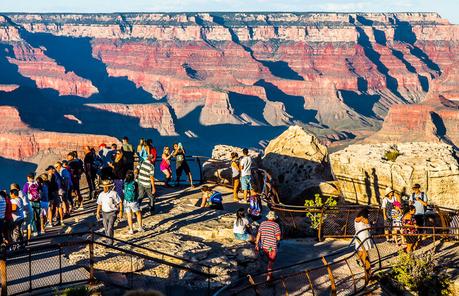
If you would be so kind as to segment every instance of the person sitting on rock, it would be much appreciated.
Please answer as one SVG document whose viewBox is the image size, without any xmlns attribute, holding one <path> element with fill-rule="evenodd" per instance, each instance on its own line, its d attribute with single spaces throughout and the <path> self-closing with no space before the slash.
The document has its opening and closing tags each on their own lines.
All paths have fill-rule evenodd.
<svg viewBox="0 0 459 296">
<path fill-rule="evenodd" d="M 268 262 L 267 271 L 268 269 L 267 281 L 271 281 L 272 277 L 272 268 L 277 256 L 278 244 L 281 238 L 281 233 L 279 224 L 275 221 L 277 218 L 275 212 L 271 211 L 267 215 L 267 221 L 262 222 L 259 227 L 255 242 L 256 247 L 255 247 L 257 251 L 261 249 L 268 258 Z"/>
<path fill-rule="evenodd" d="M 108 244 L 113 245 L 114 230 L 114 226 L 116 218 L 116 212 L 119 211 L 119 218 L 122 219 L 123 209 L 121 199 L 115 190 L 113 190 L 115 184 L 110 180 L 103 180 L 102 183 L 103 191 L 99 195 L 97 201 L 97 205 L 96 216 L 97 220 L 100 220 L 100 212 L 102 211 L 103 222 L 105 233 L 109 238 L 108 240 Z"/>
<path fill-rule="evenodd" d="M 247 241 L 253 241 L 253 237 L 251 234 L 252 231 L 251 226 L 247 218 L 246 217 L 245 211 L 243 208 L 239 208 L 237 212 L 236 213 L 236 218 L 233 225 L 233 232 L 236 239 L 236 240 Z"/>
<path fill-rule="evenodd" d="M 240 185 L 240 174 L 241 172 L 239 164 L 239 158 L 238 153 L 232 151 L 231 156 L 231 169 L 232 173 L 233 193 L 233 199 L 235 202 L 239 202 L 238 191 L 239 193 Z"/>
<path fill-rule="evenodd" d="M 262 209 L 262 204 L 260 196 L 253 190 L 250 191 L 249 202 L 249 207 L 247 211 L 250 219 L 253 221 L 257 221 L 261 219 Z"/>
<path fill-rule="evenodd" d="M 202 193 L 202 197 L 198 202 L 196 205 L 201 207 L 202 208 L 207 207 L 218 210 L 223 210 L 222 198 L 222 194 L 220 192 L 212 190 L 211 188 L 205 185 L 201 188 Z"/>
</svg>

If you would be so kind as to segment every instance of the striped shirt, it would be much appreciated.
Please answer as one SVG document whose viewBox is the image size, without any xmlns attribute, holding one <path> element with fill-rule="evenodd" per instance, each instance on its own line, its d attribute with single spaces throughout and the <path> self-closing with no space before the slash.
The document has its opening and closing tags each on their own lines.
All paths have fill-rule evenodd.
<svg viewBox="0 0 459 296">
<path fill-rule="evenodd" d="M 151 185 L 151 181 L 150 177 L 154 177 L 154 170 L 155 172 L 154 164 L 151 163 L 150 160 L 145 160 L 140 164 L 139 168 L 138 183 L 145 187 L 150 187 Z"/>
<path fill-rule="evenodd" d="M 276 236 L 280 236 L 280 234 L 281 234 L 279 225 L 276 222 L 272 221 L 265 221 L 260 224 L 259 230 L 258 230 L 261 236 L 261 246 L 262 248 L 267 250 L 272 249 L 275 251 L 277 250 L 277 240 Z"/>
<path fill-rule="evenodd" d="M 6 200 L 4 197 L 0 196 L 0 219 L 4 219 L 5 218 L 6 210 L 7 205 Z"/>
</svg>

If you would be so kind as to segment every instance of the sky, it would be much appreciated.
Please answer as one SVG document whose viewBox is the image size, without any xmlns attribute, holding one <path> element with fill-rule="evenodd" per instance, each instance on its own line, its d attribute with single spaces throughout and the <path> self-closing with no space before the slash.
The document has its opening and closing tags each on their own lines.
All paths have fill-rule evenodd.
<svg viewBox="0 0 459 296">
<path fill-rule="evenodd" d="M 316 11 L 350 12 L 388 12 L 411 11 L 432 11 L 437 12 L 452 23 L 459 24 L 459 0 L 149 0 L 34 0 L 0 0 L 0 12 L 84 12 L 88 13 L 105 12 L 180 12 L 189 11 L 193 12 L 200 11 Z"/>
</svg>

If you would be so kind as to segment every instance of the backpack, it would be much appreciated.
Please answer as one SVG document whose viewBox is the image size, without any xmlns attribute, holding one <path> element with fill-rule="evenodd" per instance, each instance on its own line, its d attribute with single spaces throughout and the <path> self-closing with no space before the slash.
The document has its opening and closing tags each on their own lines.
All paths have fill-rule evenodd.
<svg viewBox="0 0 459 296">
<path fill-rule="evenodd" d="M 29 200 L 33 202 L 37 202 L 40 201 L 40 191 L 39 186 L 38 184 L 34 182 L 35 183 L 31 183 L 28 188 L 28 194 Z"/>
<path fill-rule="evenodd" d="M 212 205 L 213 204 L 222 204 L 222 194 L 219 192 L 213 192 L 209 199 Z"/>
<path fill-rule="evenodd" d="M 136 185 L 135 181 L 130 181 L 132 182 L 126 182 L 124 185 L 124 200 L 128 202 L 135 202 L 137 199 Z"/>
<path fill-rule="evenodd" d="M 253 195 L 249 197 L 249 207 L 248 212 L 251 216 L 255 216 L 256 217 L 260 216 L 262 211 L 261 207 L 261 203 L 259 201 L 258 196 L 254 195 Z"/>
</svg>

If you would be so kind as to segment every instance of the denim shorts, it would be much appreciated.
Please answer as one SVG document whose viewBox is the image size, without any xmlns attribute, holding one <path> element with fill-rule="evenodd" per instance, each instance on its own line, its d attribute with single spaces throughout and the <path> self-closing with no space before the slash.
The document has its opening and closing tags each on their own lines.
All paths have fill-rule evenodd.
<svg viewBox="0 0 459 296">
<path fill-rule="evenodd" d="M 251 176 L 242 176 L 241 179 L 241 189 L 244 190 L 250 190 L 252 189 L 251 184 Z"/>
<path fill-rule="evenodd" d="M 248 234 L 246 233 L 244 234 L 234 233 L 235 238 L 238 240 L 244 241 L 248 241 L 250 238 Z"/>
</svg>

